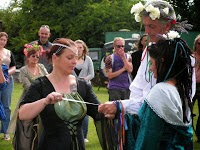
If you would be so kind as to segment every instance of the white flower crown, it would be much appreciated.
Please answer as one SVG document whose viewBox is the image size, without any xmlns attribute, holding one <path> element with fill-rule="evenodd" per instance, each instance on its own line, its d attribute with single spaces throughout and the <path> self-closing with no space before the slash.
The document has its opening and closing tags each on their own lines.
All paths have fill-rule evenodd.
<svg viewBox="0 0 200 150">
<path fill-rule="evenodd" d="M 132 15 L 134 12 L 136 22 L 141 22 L 142 18 L 141 20 L 141 17 L 140 13 L 144 10 L 149 13 L 149 18 L 150 16 L 152 20 L 159 19 L 160 17 L 160 9 L 157 7 L 155 7 L 151 4 L 146 7 L 140 2 L 134 5 L 133 6 L 131 9 L 130 13 L 131 12 Z M 165 8 L 161 10 L 167 15 L 169 14 L 169 9 L 170 8 L 166 7 Z"/>
</svg>

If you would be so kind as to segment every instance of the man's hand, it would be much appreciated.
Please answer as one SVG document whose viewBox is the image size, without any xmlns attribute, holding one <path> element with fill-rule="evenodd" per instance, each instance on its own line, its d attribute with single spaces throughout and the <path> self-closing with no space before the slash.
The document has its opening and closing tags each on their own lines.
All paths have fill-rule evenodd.
<svg viewBox="0 0 200 150">
<path fill-rule="evenodd" d="M 103 104 L 101 104 L 99 105 L 98 110 L 99 112 L 104 114 L 105 116 L 106 117 L 110 119 L 113 119 L 115 116 L 115 114 L 117 111 L 116 105 L 112 102 L 107 102 Z"/>
</svg>

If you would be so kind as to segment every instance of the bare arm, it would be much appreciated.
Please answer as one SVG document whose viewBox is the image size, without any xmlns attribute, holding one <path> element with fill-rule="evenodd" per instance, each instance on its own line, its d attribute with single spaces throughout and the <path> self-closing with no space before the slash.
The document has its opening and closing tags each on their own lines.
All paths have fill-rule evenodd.
<svg viewBox="0 0 200 150">
<path fill-rule="evenodd" d="M 113 72 L 112 73 L 112 69 L 106 69 L 106 76 L 109 78 L 107 79 L 111 79 L 114 78 L 118 76 L 125 71 L 126 71 L 125 67 L 122 68 L 117 71 Z"/>
<path fill-rule="evenodd" d="M 129 73 L 131 73 L 133 69 L 132 63 L 132 59 L 130 55 L 128 59 L 128 53 L 127 55 L 127 59 L 125 55 L 126 55 L 124 51 L 119 51 L 119 54 L 123 61 L 125 70 Z"/>
<path fill-rule="evenodd" d="M 127 59 L 123 57 L 122 59 L 124 63 L 124 68 L 125 68 L 127 72 L 131 73 L 133 69 L 132 63 L 132 59 L 130 58 L 131 59 Z"/>
<path fill-rule="evenodd" d="M 125 71 L 127 70 L 124 68 L 124 67 L 120 69 L 117 71 L 113 72 L 112 69 L 112 59 L 110 54 L 109 57 L 108 55 L 105 61 L 105 65 L 106 75 L 108 78 L 109 79 L 110 79 L 114 78 L 118 76 Z"/>
<path fill-rule="evenodd" d="M 4 83 L 6 80 L 3 73 L 2 66 L 0 64 L 0 83 Z"/>
<path fill-rule="evenodd" d="M 13 75 L 14 74 L 16 70 L 16 66 L 13 66 L 9 68 L 8 73 L 9 75 Z"/>
<path fill-rule="evenodd" d="M 55 92 L 51 92 L 53 93 L 48 94 L 46 98 L 43 98 L 34 102 L 30 103 L 27 103 L 21 106 L 19 110 L 19 119 L 22 120 L 30 120 L 37 116 L 48 104 L 53 104 L 57 103 L 57 102 L 62 100 L 62 94 Z"/>
</svg>

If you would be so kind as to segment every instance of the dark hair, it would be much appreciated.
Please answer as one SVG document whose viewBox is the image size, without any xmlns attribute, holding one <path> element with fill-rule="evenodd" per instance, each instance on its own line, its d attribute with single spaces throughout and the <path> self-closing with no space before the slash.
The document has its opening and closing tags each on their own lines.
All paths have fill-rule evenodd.
<svg viewBox="0 0 200 150">
<path fill-rule="evenodd" d="M 137 50 L 142 50 L 143 48 L 143 46 L 141 42 L 142 41 L 144 37 L 149 36 L 147 34 L 143 34 L 137 43 L 136 47 L 137 45 Z"/>
<path fill-rule="evenodd" d="M 192 94 L 192 83 L 193 67 L 191 63 L 192 52 L 188 45 L 187 46 L 186 42 L 179 38 L 175 38 L 174 40 L 168 40 L 160 39 L 156 44 L 152 44 L 152 45 L 148 47 L 148 49 L 150 56 L 151 57 L 156 60 L 155 61 L 157 70 L 157 83 L 162 82 L 163 82 L 172 78 L 176 79 L 176 86 L 178 90 L 180 97 L 182 101 L 183 115 L 183 121 L 186 122 L 190 122 L 187 118 L 186 111 L 186 106 L 189 105 L 192 113 L 192 104 L 191 100 Z"/>
<path fill-rule="evenodd" d="M 57 38 L 59 39 L 55 39 L 53 42 L 53 44 L 48 53 L 47 52 L 47 56 L 48 60 L 51 60 L 53 54 L 57 54 L 55 55 L 59 56 L 63 53 L 63 49 L 65 49 L 65 47 L 57 45 L 53 45 L 55 44 L 57 43 L 58 44 L 62 44 L 68 46 L 69 48 L 74 47 L 76 46 L 75 42 L 70 39 L 66 38 Z"/>
</svg>

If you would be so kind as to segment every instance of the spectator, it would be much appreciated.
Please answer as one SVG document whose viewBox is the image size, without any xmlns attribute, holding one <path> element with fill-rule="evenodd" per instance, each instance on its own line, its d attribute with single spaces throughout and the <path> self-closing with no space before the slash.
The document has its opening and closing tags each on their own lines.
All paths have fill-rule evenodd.
<svg viewBox="0 0 200 150">
<path fill-rule="evenodd" d="M 93 63 L 90 57 L 87 55 L 89 50 L 85 42 L 81 40 L 76 40 L 75 43 L 77 44 L 78 52 L 78 60 L 74 70 L 72 73 L 75 77 L 88 81 L 90 84 L 91 82 L 91 81 L 94 77 L 94 68 Z M 88 138 L 87 140 L 88 128 L 89 118 L 87 114 L 83 120 L 82 125 L 83 128 L 84 142 L 89 142 Z"/>
<path fill-rule="evenodd" d="M 132 74 L 132 75 L 133 81 L 137 73 L 138 69 L 140 65 L 142 53 L 143 51 L 146 47 L 148 43 L 147 39 L 148 35 L 147 34 L 143 34 L 145 35 L 142 35 L 136 46 L 137 46 L 137 50 L 135 51 L 131 54 L 132 60 L 133 70 L 131 74 Z"/>
<path fill-rule="evenodd" d="M 42 54 L 39 59 L 39 63 L 43 64 L 49 73 L 50 73 L 52 69 L 52 65 L 47 58 L 46 54 L 48 53 L 50 48 L 52 45 L 52 44 L 49 40 L 51 34 L 50 31 L 50 27 L 47 25 L 42 25 L 39 30 L 38 33 L 39 39 L 30 43 L 31 44 L 32 44 L 36 42 L 43 47 L 44 52 Z"/>
<path fill-rule="evenodd" d="M 46 69 L 43 64 L 38 63 L 40 55 L 41 55 L 43 50 L 42 46 L 38 45 L 38 43 L 33 43 L 32 45 L 26 44 L 25 43 L 24 54 L 26 58 L 26 65 L 20 68 L 19 80 L 22 84 L 23 88 L 23 92 L 19 100 L 15 110 L 12 117 L 10 124 L 9 123 L 8 133 L 12 133 L 13 134 L 15 130 L 16 122 L 18 111 L 19 105 L 23 99 L 25 94 L 26 94 L 32 82 L 37 78 L 48 74 L 47 70 Z"/>
<path fill-rule="evenodd" d="M 195 39 L 194 42 L 194 54 L 196 61 L 195 66 L 196 82 L 196 91 L 195 95 L 193 99 L 193 106 L 197 100 L 198 102 L 198 111 L 200 115 L 200 36 L 199 34 Z M 196 127 L 196 131 L 197 141 L 200 142 L 200 116 L 199 114 L 198 117 Z"/>
<path fill-rule="evenodd" d="M 110 55 L 108 55 L 105 61 L 105 65 L 106 75 L 108 77 L 109 81 L 108 85 L 109 101 L 111 101 L 119 99 L 123 100 L 124 99 L 128 99 L 130 94 L 129 85 L 130 87 L 131 80 L 130 73 L 131 73 L 133 68 L 132 65 L 132 60 L 130 55 L 125 53 L 124 51 L 125 41 L 124 39 L 120 37 L 116 37 L 114 40 L 113 46 L 114 48 L 114 53 Z"/>
<path fill-rule="evenodd" d="M 7 66 L 4 64 L 2 64 L 2 60 L 4 59 L 0 58 L 0 67 L 1 65 L 0 70 L 0 90 L 2 90 L 6 88 L 7 86 L 8 72 L 8 66 Z"/>
<path fill-rule="evenodd" d="M 16 64 L 15 59 L 13 53 L 9 50 L 5 48 L 6 45 L 8 40 L 8 36 L 7 33 L 3 32 L 0 32 L 0 56 L 2 59 L 2 63 L 3 63 L 9 68 L 8 71 L 7 87 L 2 91 L 0 91 L 0 98 L 1 102 L 3 105 L 5 110 L 6 116 L 6 120 L 1 121 L 1 133 L 5 134 L 4 135 L 4 140 L 10 140 L 10 137 L 8 133 L 7 132 L 8 127 L 10 120 L 11 111 L 10 107 L 12 94 L 13 90 L 14 84 L 13 76 L 12 76 L 15 72 L 16 68 Z"/>
</svg>

